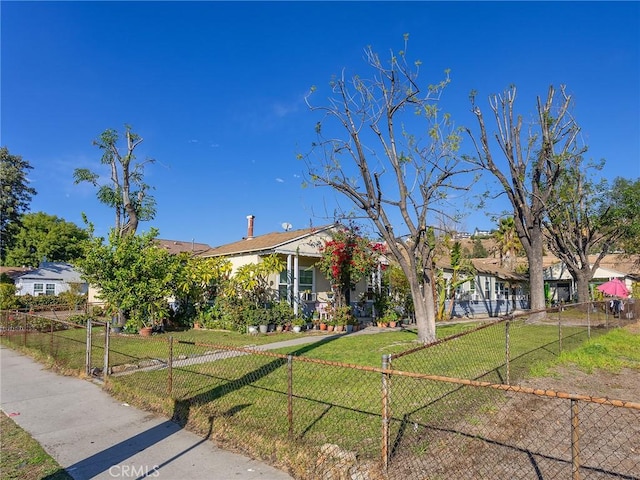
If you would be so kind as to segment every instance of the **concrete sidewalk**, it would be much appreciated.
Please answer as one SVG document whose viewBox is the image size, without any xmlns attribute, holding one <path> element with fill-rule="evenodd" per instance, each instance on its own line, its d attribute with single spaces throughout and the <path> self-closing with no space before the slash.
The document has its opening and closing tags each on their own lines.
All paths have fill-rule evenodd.
<svg viewBox="0 0 640 480">
<path fill-rule="evenodd" d="M 127 478 L 154 478 L 170 480 L 227 480 L 231 478 L 241 480 L 284 480 L 293 478 L 287 474 L 263 463 L 238 454 L 219 449 L 210 441 L 183 429 L 172 421 L 118 402 L 92 382 L 73 377 L 61 376 L 47 370 L 28 357 L 5 347 L 0 347 L 0 405 L 3 411 L 40 443 L 51 456 L 77 480 Z"/>
</svg>

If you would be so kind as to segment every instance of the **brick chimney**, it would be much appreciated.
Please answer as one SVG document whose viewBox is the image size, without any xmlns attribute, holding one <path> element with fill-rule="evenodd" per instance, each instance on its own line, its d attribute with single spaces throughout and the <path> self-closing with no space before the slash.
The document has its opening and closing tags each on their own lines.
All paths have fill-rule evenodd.
<svg viewBox="0 0 640 480">
<path fill-rule="evenodd" d="M 246 239 L 249 240 L 253 238 L 254 234 L 254 220 L 255 216 L 253 215 L 249 215 L 246 217 L 248 221 L 247 234 L 247 235 Z"/>
</svg>

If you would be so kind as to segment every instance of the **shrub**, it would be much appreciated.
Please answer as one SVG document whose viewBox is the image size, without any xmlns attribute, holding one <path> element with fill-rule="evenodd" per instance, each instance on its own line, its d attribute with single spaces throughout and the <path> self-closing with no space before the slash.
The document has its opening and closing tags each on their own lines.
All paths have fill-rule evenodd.
<svg viewBox="0 0 640 480">
<path fill-rule="evenodd" d="M 14 285 L 7 283 L 0 283 L 0 310 L 11 310 L 18 309 L 22 306 L 18 298 L 15 294 L 16 290 Z"/>
</svg>

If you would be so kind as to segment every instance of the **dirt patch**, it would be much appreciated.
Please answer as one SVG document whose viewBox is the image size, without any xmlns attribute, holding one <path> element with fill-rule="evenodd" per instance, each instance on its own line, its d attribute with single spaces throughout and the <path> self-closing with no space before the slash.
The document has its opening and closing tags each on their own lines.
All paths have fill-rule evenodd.
<svg viewBox="0 0 640 480">
<path fill-rule="evenodd" d="M 628 368 L 616 373 L 599 370 L 588 373 L 570 365 L 555 368 L 550 376 L 522 381 L 519 386 L 549 392 L 550 396 L 512 391 L 501 391 L 470 387 L 443 395 L 439 400 L 443 405 L 407 419 L 401 442 L 396 447 L 392 463 L 392 479 L 457 479 L 462 478 L 493 479 L 572 479 L 577 468 L 582 479 L 640 479 L 640 370 Z M 564 394 L 583 395 L 590 399 L 573 401 Z M 640 333 L 640 323 L 624 327 L 635 333 Z"/>
</svg>

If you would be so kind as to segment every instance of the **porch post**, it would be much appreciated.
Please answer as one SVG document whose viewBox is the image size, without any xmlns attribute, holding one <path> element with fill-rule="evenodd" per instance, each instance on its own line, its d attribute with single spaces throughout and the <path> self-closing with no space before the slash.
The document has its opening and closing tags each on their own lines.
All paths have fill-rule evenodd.
<svg viewBox="0 0 640 480">
<path fill-rule="evenodd" d="M 286 299 L 289 304 L 293 305 L 294 301 L 293 295 L 292 274 L 292 255 L 288 253 L 287 258 L 287 272 L 286 276 L 287 286 L 287 292 Z"/>
<path fill-rule="evenodd" d="M 300 300 L 299 291 L 299 257 L 297 252 L 293 259 L 293 280 L 294 314 L 297 315 L 299 311 L 299 304 Z"/>
</svg>

